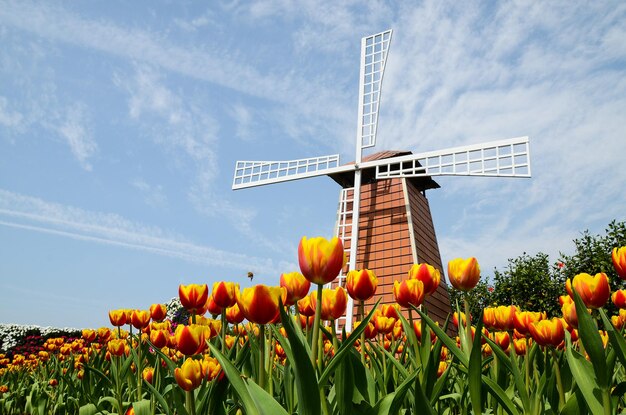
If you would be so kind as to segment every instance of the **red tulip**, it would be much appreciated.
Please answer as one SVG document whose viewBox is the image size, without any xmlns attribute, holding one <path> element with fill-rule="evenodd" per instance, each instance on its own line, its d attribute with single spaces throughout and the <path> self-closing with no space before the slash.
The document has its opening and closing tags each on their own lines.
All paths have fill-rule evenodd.
<svg viewBox="0 0 626 415">
<path fill-rule="evenodd" d="M 208 287 L 205 283 L 201 285 L 197 284 L 191 284 L 187 285 L 179 285 L 179 296 L 182 306 L 190 312 L 201 315 L 204 314 L 204 307 L 208 297 Z"/>
<path fill-rule="evenodd" d="M 621 309 L 625 309 L 626 307 L 626 291 L 625 289 L 621 289 L 614 292 L 611 297 L 612 301 L 615 305 L 617 307 Z"/>
<path fill-rule="evenodd" d="M 118 327 L 123 326 L 127 321 L 126 314 L 124 309 L 120 309 L 116 310 L 110 310 L 109 313 L 109 318 L 112 325 Z"/>
<path fill-rule="evenodd" d="M 551 346 L 556 347 L 564 340 L 564 328 L 560 319 L 556 318 L 548 319 L 529 324 L 529 330 L 534 340 L 539 344 L 543 346 Z"/>
<path fill-rule="evenodd" d="M 236 303 L 236 293 L 239 289 L 239 285 L 232 282 L 224 282 L 222 281 L 214 283 L 211 296 L 216 304 L 223 309 L 231 307 Z"/>
<path fill-rule="evenodd" d="M 202 382 L 203 377 L 202 370 L 202 366 L 200 362 L 191 358 L 187 358 L 180 368 L 176 368 L 174 375 L 177 383 L 184 391 L 191 391 L 199 386 Z"/>
<path fill-rule="evenodd" d="M 259 324 L 266 324 L 274 320 L 279 313 L 279 299 L 285 295 L 286 290 L 281 287 L 271 287 L 260 284 L 256 285 L 256 286 L 245 288 L 241 293 L 237 292 L 237 303 L 244 316 L 250 321 Z"/>
<path fill-rule="evenodd" d="M 342 287 L 337 287 L 334 289 L 323 289 L 322 293 L 321 320 L 332 321 L 344 316 L 346 312 L 347 302 L 347 295 L 345 291 Z M 310 296 L 311 300 L 311 304 L 314 309 L 317 305 L 316 293 L 312 292 Z"/>
<path fill-rule="evenodd" d="M 150 321 L 150 312 L 143 310 L 133 310 L 131 321 L 132 325 L 139 330 L 143 329 L 143 328 L 147 327 Z"/>
<path fill-rule="evenodd" d="M 365 301 L 371 298 L 376 292 L 378 281 L 374 272 L 367 269 L 363 269 L 361 270 L 353 270 L 349 271 L 346 277 L 346 288 L 349 294 L 354 300 Z"/>
<path fill-rule="evenodd" d="M 238 304 L 234 304 L 234 305 L 226 310 L 226 319 L 229 323 L 233 324 L 237 324 L 241 323 L 244 319 L 245 317 L 243 313 L 239 307 Z"/>
<path fill-rule="evenodd" d="M 189 356 L 201 353 L 206 347 L 204 326 L 196 325 L 185 326 L 180 324 L 176 329 L 174 336 L 176 343 L 176 347 L 183 355 Z"/>
<path fill-rule="evenodd" d="M 409 308 L 412 306 L 419 307 L 422 303 L 424 299 L 424 285 L 421 280 L 414 279 L 409 280 L 405 280 L 400 283 L 398 281 L 394 281 L 393 293 L 398 304 L 403 307 Z"/>
<path fill-rule="evenodd" d="M 167 310 L 165 305 L 161 304 L 152 304 L 149 309 L 151 318 L 153 321 L 160 322 L 164 320 L 166 318 L 167 314 Z"/>
<path fill-rule="evenodd" d="M 305 296 L 297 302 L 297 305 L 299 313 L 300 314 L 307 317 L 311 317 L 315 315 L 315 309 L 312 304 L 311 300 L 311 296 Z"/>
<path fill-rule="evenodd" d="M 571 297 L 573 298 L 572 287 L 576 290 L 587 307 L 594 309 L 600 308 L 604 306 L 610 297 L 610 288 L 608 278 L 605 273 L 597 273 L 594 277 L 586 273 L 582 273 L 575 276 L 571 282 L 568 278 L 566 282 L 566 289 Z"/>
</svg>

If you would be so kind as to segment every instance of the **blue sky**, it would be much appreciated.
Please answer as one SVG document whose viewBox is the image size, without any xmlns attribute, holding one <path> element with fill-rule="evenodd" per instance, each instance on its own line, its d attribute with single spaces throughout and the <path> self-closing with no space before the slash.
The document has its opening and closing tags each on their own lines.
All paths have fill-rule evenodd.
<svg viewBox="0 0 626 415">
<path fill-rule="evenodd" d="M 580 231 L 602 232 L 611 219 L 626 220 L 626 5 L 622 2 L 393 2 L 235 1 L 213 2 L 15 2 L 2 0 L 0 4 L 0 322 L 79 327 L 107 325 L 109 308 L 144 308 L 177 295 L 177 285 L 232 280 L 248 286 L 247 271 L 256 273 L 255 282 L 277 284 L 280 273 L 297 270 L 296 246 L 301 236 L 332 235 L 340 187 L 323 177 L 234 192 L 230 190 L 235 161 L 294 159 L 339 153 L 344 162 L 353 160 L 357 112 L 358 69 L 360 37 L 390 28 L 395 31 L 385 75 L 376 149 L 426 151 L 526 135 L 531 139 L 532 179 L 437 178 L 443 189 L 428 192 L 444 263 L 457 256 L 477 256 L 486 277 L 523 252 L 569 253 Z"/>
</svg>

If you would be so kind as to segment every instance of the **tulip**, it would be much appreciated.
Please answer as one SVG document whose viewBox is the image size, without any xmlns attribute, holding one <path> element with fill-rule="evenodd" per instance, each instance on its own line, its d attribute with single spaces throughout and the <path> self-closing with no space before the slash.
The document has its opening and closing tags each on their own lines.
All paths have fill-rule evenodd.
<svg viewBox="0 0 626 415">
<path fill-rule="evenodd" d="M 562 310 L 563 317 L 567 324 L 573 328 L 578 328 L 578 319 L 575 304 L 572 302 L 567 302 L 562 305 L 561 311 Z"/>
<path fill-rule="evenodd" d="M 284 305 L 289 306 L 293 305 L 301 299 L 307 296 L 310 288 L 311 282 L 298 272 L 293 272 L 289 273 L 280 274 L 280 286 L 285 288 L 287 293 Z"/>
<path fill-rule="evenodd" d="M 480 276 L 480 268 L 475 257 L 471 257 L 467 259 L 457 258 L 448 262 L 448 275 L 450 282 L 456 289 L 467 292 L 474 288 L 478 283 Z"/>
<path fill-rule="evenodd" d="M 367 339 L 374 339 L 378 333 L 378 331 L 373 323 L 370 320 L 367 325 L 364 331 L 364 337 Z M 357 321 L 354 325 L 354 326 L 355 331 L 357 327 L 362 323 L 361 321 Z"/>
<path fill-rule="evenodd" d="M 610 297 L 610 288 L 608 278 L 605 273 L 597 273 L 594 277 L 586 273 L 582 273 L 575 276 L 571 282 L 568 278 L 566 282 L 566 289 L 571 297 L 573 298 L 572 287 L 575 289 L 587 307 L 588 308 L 596 309 L 604 306 Z"/>
<path fill-rule="evenodd" d="M 177 384 L 185 391 L 191 391 L 201 385 L 203 377 L 202 368 L 202 364 L 198 361 L 191 358 L 187 358 L 180 368 L 176 368 L 174 374 Z"/>
<path fill-rule="evenodd" d="M 241 293 L 237 291 L 237 303 L 244 316 L 250 321 L 259 324 L 266 324 L 272 321 L 279 313 L 279 300 L 283 295 L 285 289 L 281 287 L 271 287 L 259 284 L 255 286 L 246 288 Z"/>
<path fill-rule="evenodd" d="M 424 285 L 421 280 L 413 279 L 411 280 L 405 280 L 400 283 L 398 281 L 394 281 L 393 293 L 398 304 L 403 307 L 409 308 L 412 306 L 419 307 L 422 303 L 424 299 Z"/>
<path fill-rule="evenodd" d="M 378 315 L 373 317 L 375 327 L 379 333 L 384 334 L 388 333 L 393 330 L 395 323 L 396 319 L 387 317 L 382 315 Z"/>
<path fill-rule="evenodd" d="M 514 319 L 516 311 L 516 307 L 512 305 L 508 306 L 499 306 L 495 308 L 494 313 L 496 323 L 495 328 L 502 331 L 513 330 L 514 326 Z"/>
<path fill-rule="evenodd" d="M 231 307 L 236 303 L 236 293 L 239 289 L 239 285 L 232 282 L 222 282 L 224 281 L 214 283 L 212 292 L 211 296 L 216 304 L 223 309 Z"/>
<path fill-rule="evenodd" d="M 353 270 L 349 271 L 346 277 L 346 288 L 349 294 L 354 300 L 365 301 L 371 298 L 375 294 L 378 282 L 375 274 L 373 271 L 366 269 L 361 270 Z"/>
<path fill-rule="evenodd" d="M 323 289 L 322 294 L 321 319 L 327 321 L 333 321 L 346 314 L 347 300 L 347 296 L 345 290 L 341 287 L 336 287 L 336 289 Z M 317 308 L 317 300 L 314 292 L 310 294 L 312 307 Z"/>
<path fill-rule="evenodd" d="M 167 310 L 165 305 L 161 304 L 152 304 L 149 309 L 151 319 L 156 322 L 160 322 L 164 320 L 166 318 L 167 314 Z"/>
<path fill-rule="evenodd" d="M 179 285 L 179 296 L 182 306 L 190 312 L 199 315 L 204 314 L 203 310 L 208 298 L 208 287 L 205 283 L 201 285 L 197 284 L 190 284 L 188 285 Z"/>
<path fill-rule="evenodd" d="M 185 325 L 179 325 L 176 329 L 174 336 L 176 344 L 176 348 L 184 355 L 189 356 L 201 353 L 206 348 L 205 337 L 205 331 L 203 326 L 197 325 L 183 326 Z"/>
<path fill-rule="evenodd" d="M 110 310 L 109 313 L 109 318 L 112 325 L 118 327 L 123 326 L 127 321 L 125 310 L 121 309 L 117 309 L 119 310 Z"/>
<path fill-rule="evenodd" d="M 214 358 L 209 356 L 205 356 L 201 362 L 202 370 L 202 377 L 208 381 L 218 378 L 221 373 L 221 367 L 218 361 Z"/>
<path fill-rule="evenodd" d="M 414 264 L 408 272 L 408 278 L 420 280 L 424 285 L 425 295 L 430 295 L 434 293 L 437 289 L 439 285 L 441 278 L 440 271 L 430 265 L 425 263 L 419 264 Z"/>
<path fill-rule="evenodd" d="M 342 269 L 346 261 L 346 257 L 341 240 L 335 237 L 329 241 L 322 237 L 316 237 L 309 239 L 303 237 L 300 242 L 298 248 L 298 258 L 301 271 L 305 278 L 311 282 L 320 285 L 327 284 L 335 279 Z"/>
<path fill-rule="evenodd" d="M 514 350 L 516 354 L 516 355 L 521 356 L 525 355 L 527 352 L 529 344 L 528 343 L 528 339 L 526 338 L 522 338 L 520 339 L 514 339 L 513 342 Z"/>
<path fill-rule="evenodd" d="M 466 318 L 465 313 L 461 312 L 460 311 L 460 316 L 461 318 L 459 320 L 459 313 L 455 312 L 453 314 L 452 320 L 453 324 L 457 327 L 459 327 L 459 321 L 463 321 L 462 322 L 465 327 L 466 323 Z M 484 312 L 483 315 L 484 317 Z"/>
<path fill-rule="evenodd" d="M 517 311 L 514 316 L 514 326 L 516 330 L 520 333 L 525 335 L 529 333 L 528 325 L 534 322 L 539 321 L 547 318 L 546 314 L 547 313 L 543 312 Z"/>
<path fill-rule="evenodd" d="M 389 318 L 399 319 L 399 309 L 398 305 L 394 304 L 382 304 L 379 309 L 381 314 Z"/>
<path fill-rule="evenodd" d="M 165 330 L 152 330 L 150 333 L 150 341 L 155 347 L 160 349 L 164 347 L 168 344 L 168 342 L 170 335 L 169 331 Z"/>
<path fill-rule="evenodd" d="M 312 305 L 311 298 L 311 296 L 305 296 L 297 302 L 298 312 L 303 316 L 309 317 L 313 317 L 315 314 L 315 309 Z"/>
<path fill-rule="evenodd" d="M 495 312 L 495 308 L 493 307 L 486 307 L 483 311 L 483 325 L 488 329 L 492 329 L 497 326 L 496 325 Z"/>
<path fill-rule="evenodd" d="M 90 329 L 83 329 L 82 332 L 82 338 L 86 341 L 90 343 L 96 340 L 97 334 L 98 333 L 94 330 Z"/>
<path fill-rule="evenodd" d="M 437 375 L 438 378 L 442 376 L 445 372 L 448 366 L 448 363 L 444 361 L 440 361 L 438 366 Z"/>
<path fill-rule="evenodd" d="M 616 291 L 612 294 L 611 300 L 615 305 L 615 306 L 621 309 L 626 309 L 626 291 L 625 289 L 621 289 Z"/>
<path fill-rule="evenodd" d="M 492 339 L 503 351 L 507 351 L 510 344 L 510 336 L 508 332 L 498 331 L 500 332 L 495 332 L 491 337 Z"/>
<path fill-rule="evenodd" d="M 155 368 L 150 367 L 146 367 L 142 372 L 142 377 L 147 383 L 151 384 L 153 383 L 154 369 Z"/>
<path fill-rule="evenodd" d="M 131 321 L 132 325 L 139 330 L 143 329 L 143 328 L 147 327 L 150 321 L 150 312 L 143 310 L 133 310 Z"/>
<path fill-rule="evenodd" d="M 618 275 L 621 279 L 626 280 L 626 246 L 618 248 L 614 248 L 612 251 L 612 261 L 615 269 Z"/>
<path fill-rule="evenodd" d="M 233 324 L 237 324 L 241 323 L 244 319 L 245 317 L 243 313 L 240 309 L 238 305 L 238 304 L 235 303 L 234 305 L 226 310 L 226 318 L 229 323 Z"/>
<path fill-rule="evenodd" d="M 547 319 L 536 322 L 530 324 L 529 329 L 533 339 L 542 346 L 551 346 L 556 347 L 564 340 L 564 327 L 559 318 L 553 318 L 551 319 Z"/>
<path fill-rule="evenodd" d="M 418 341 L 422 342 L 422 321 L 420 320 L 415 320 L 413 323 L 413 329 Z M 431 341 L 434 343 L 437 339 L 436 335 L 432 329 L 429 329 Z M 435 323 L 438 325 L 438 322 Z"/>
<path fill-rule="evenodd" d="M 114 340 L 110 340 L 107 344 L 107 350 L 111 355 L 118 356 L 122 356 L 125 352 L 125 348 L 127 344 L 125 340 L 119 339 L 112 339 Z"/>
<path fill-rule="evenodd" d="M 209 295 L 207 299 L 204 309 L 210 313 L 213 316 L 221 315 L 222 311 L 222 309 L 215 301 L 212 295 Z M 204 312 L 200 313 L 198 314 L 204 314 Z"/>
</svg>

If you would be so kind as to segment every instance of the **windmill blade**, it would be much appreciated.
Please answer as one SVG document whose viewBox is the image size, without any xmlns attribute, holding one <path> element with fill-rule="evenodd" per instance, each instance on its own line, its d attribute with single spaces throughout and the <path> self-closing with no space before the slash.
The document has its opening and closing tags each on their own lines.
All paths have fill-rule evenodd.
<svg viewBox="0 0 626 415">
<path fill-rule="evenodd" d="M 354 170 L 354 165 L 339 166 L 339 155 L 324 156 L 294 160 L 282 161 L 237 161 L 236 164 L 232 188 L 234 190 L 311 177 L 343 172 Z"/>
<path fill-rule="evenodd" d="M 447 149 L 390 159 L 378 160 L 361 164 L 361 168 L 376 166 L 376 179 L 446 175 L 463 176 L 523 177 L 531 177 L 529 143 L 528 137 L 516 138 Z"/>
<path fill-rule="evenodd" d="M 372 147 L 376 144 L 376 137 L 380 97 L 383 77 L 386 64 L 387 53 L 389 48 L 392 36 L 392 30 L 389 30 L 362 38 L 361 45 L 361 57 L 359 91 L 358 125 L 357 136 L 357 150 Z"/>
</svg>

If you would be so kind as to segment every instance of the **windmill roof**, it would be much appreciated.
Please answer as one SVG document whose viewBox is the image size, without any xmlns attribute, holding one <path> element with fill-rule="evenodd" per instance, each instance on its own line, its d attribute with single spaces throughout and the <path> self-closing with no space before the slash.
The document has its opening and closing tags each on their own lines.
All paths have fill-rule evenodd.
<svg viewBox="0 0 626 415">
<path fill-rule="evenodd" d="M 391 158 L 413 154 L 411 151 L 385 150 L 362 157 L 362 161 L 371 161 Z M 420 177 L 406 178 L 420 190 L 435 189 L 440 187 L 438 183 L 433 180 L 430 176 Z M 340 173 L 330 174 L 329 176 L 341 186 L 345 188 L 354 186 L 354 173 L 351 171 Z M 362 169 L 362 184 L 372 183 L 375 179 L 375 167 Z M 354 161 L 345 164 L 354 164 Z"/>
</svg>

